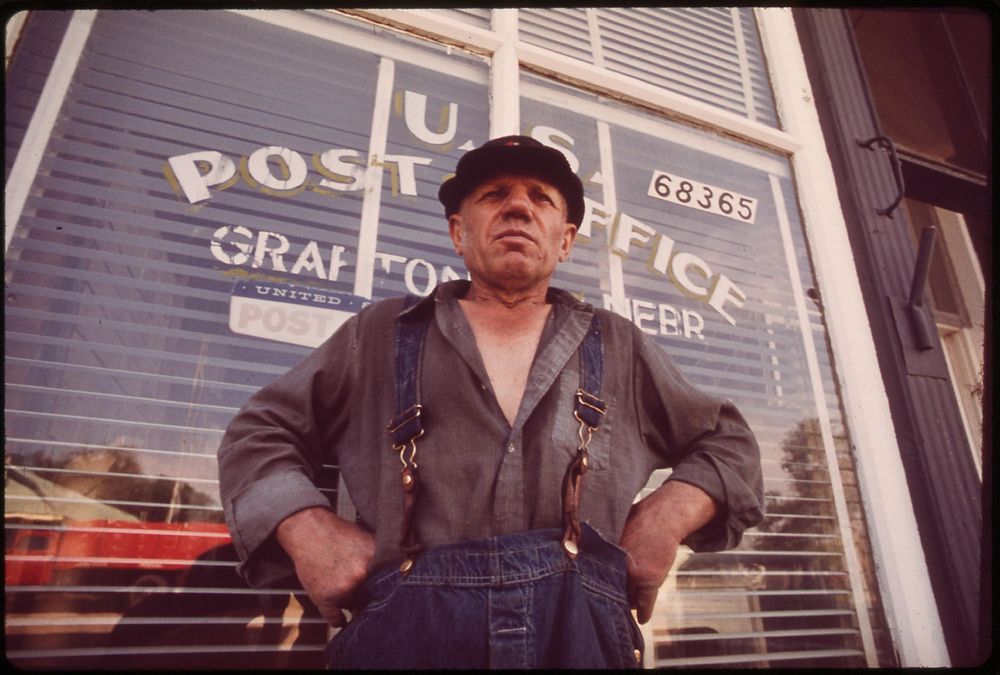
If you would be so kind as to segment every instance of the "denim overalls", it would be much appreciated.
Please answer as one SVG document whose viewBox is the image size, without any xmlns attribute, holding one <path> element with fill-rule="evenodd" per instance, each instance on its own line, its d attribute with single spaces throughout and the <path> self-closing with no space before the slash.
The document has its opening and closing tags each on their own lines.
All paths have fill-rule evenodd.
<svg viewBox="0 0 1000 675">
<path fill-rule="evenodd" d="M 588 466 L 587 445 L 607 407 L 600 398 L 603 353 L 598 320 L 595 316 L 581 346 L 581 378 L 573 413 L 580 422 L 580 444 L 563 480 L 563 528 L 543 529 L 424 549 L 416 542 L 412 520 L 419 484 L 416 459 L 416 440 L 423 434 L 417 386 L 423 340 L 430 318 L 409 314 L 398 319 L 396 337 L 396 380 L 397 416 L 389 425 L 394 450 L 399 452 L 404 503 L 402 533 L 403 563 L 375 569 L 359 593 L 361 611 L 334 638 L 325 650 L 326 663 L 331 668 L 426 669 L 469 668 L 637 668 L 642 662 L 643 639 L 627 604 L 625 552 L 579 521 L 578 508 L 582 477 Z"/>
</svg>

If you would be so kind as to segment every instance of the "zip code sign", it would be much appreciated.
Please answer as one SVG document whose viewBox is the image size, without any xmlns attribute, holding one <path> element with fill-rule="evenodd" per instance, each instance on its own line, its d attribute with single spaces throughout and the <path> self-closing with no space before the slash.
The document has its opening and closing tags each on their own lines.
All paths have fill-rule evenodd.
<svg viewBox="0 0 1000 675">
<path fill-rule="evenodd" d="M 690 208 L 715 214 L 744 223 L 753 224 L 756 216 L 758 200 L 735 192 L 703 183 L 671 173 L 656 170 L 653 173 L 647 194 L 652 197 Z"/>
</svg>

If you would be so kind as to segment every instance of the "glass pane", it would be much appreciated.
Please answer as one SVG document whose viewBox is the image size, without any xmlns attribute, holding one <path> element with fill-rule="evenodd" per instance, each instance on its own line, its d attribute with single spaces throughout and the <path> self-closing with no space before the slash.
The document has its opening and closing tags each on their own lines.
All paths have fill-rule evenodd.
<svg viewBox="0 0 1000 675">
<path fill-rule="evenodd" d="M 392 86 L 394 96 L 387 137 L 386 158 L 398 158 L 386 177 L 380 212 L 372 296 L 376 299 L 407 294 L 426 296 L 439 282 L 467 276 L 461 259 L 454 252 L 442 206 L 437 199 L 437 190 L 467 149 L 481 145 L 488 137 L 489 116 L 485 69 L 479 69 L 475 80 L 457 79 L 453 69 L 436 70 L 399 60 L 396 64 Z M 414 179 L 411 186 L 407 173 Z"/>
<path fill-rule="evenodd" d="M 858 566 L 850 564 L 851 528 L 865 529 L 857 493 L 844 488 L 840 470 L 849 467 L 849 449 L 825 335 L 787 159 L 572 92 L 566 88 L 531 77 L 522 79 L 522 122 L 526 128 L 543 129 L 576 156 L 589 198 L 597 201 L 581 230 L 593 236 L 579 239 L 573 257 L 604 261 L 604 268 L 590 262 L 590 277 L 563 275 L 558 281 L 593 303 L 623 313 L 667 350 L 688 378 L 705 389 L 735 401 L 755 431 L 763 451 L 767 517 L 734 551 L 681 555 L 660 596 L 651 629 L 658 666 L 865 666 L 866 641 L 892 664 L 891 646 L 874 589 L 874 574 L 866 549 Z M 623 297 L 615 298 L 616 276 L 624 285 Z M 649 485 L 657 486 L 664 476 L 654 476 Z M 841 508 L 852 522 L 843 522 Z"/>
<path fill-rule="evenodd" d="M 426 9 L 425 11 L 434 14 L 438 14 L 447 18 L 460 21 L 471 24 L 484 29 L 489 29 L 491 20 L 491 10 L 488 8 L 473 8 Z"/>
<path fill-rule="evenodd" d="M 605 62 L 608 69 L 775 127 L 778 123 L 752 8 L 634 8 L 611 7 L 597 9 L 600 39 Z"/>
<path fill-rule="evenodd" d="M 518 37 L 524 42 L 548 49 L 590 63 L 594 62 L 593 52 L 586 10 L 581 8 L 550 8 L 540 9 L 522 8 L 518 10 L 519 22 Z"/>
<path fill-rule="evenodd" d="M 777 117 L 752 8 L 658 8 L 604 7 L 593 9 L 519 9 L 519 39 L 523 41 L 695 99 L 771 126 L 777 126 Z M 588 22 L 587 11 L 593 11 L 594 25 Z"/>
<path fill-rule="evenodd" d="M 952 21 L 952 36 L 948 37 L 942 12 L 857 9 L 848 12 L 882 129 L 899 147 L 933 160 L 982 174 L 989 172 L 986 136 L 990 122 L 983 85 L 988 76 L 990 41 L 989 26 L 985 15 L 959 14 L 961 23 Z M 955 62 L 951 40 L 958 46 L 961 69 Z"/>
<path fill-rule="evenodd" d="M 486 135 L 486 70 L 483 60 L 427 47 L 342 20 L 304 15 L 300 20 L 322 22 L 331 42 L 228 12 L 149 12 L 99 12 L 8 252 L 5 268 L 5 569 L 7 657 L 19 666 L 35 668 L 318 668 L 328 626 L 296 586 L 253 592 L 235 574 L 236 557 L 222 518 L 215 455 L 224 427 L 251 393 L 299 360 L 373 293 L 358 280 L 359 243 L 379 230 L 365 231 L 364 171 L 375 126 L 389 125 L 382 161 L 384 208 L 379 252 L 423 259 L 438 270 L 449 247 L 435 188 L 467 139 L 480 143 Z M 374 295 L 397 293 L 407 287 L 404 260 L 376 276 Z M 335 466 L 322 479 L 332 501 L 337 498 Z M 412 236 L 433 223 L 440 233 Z"/>
</svg>

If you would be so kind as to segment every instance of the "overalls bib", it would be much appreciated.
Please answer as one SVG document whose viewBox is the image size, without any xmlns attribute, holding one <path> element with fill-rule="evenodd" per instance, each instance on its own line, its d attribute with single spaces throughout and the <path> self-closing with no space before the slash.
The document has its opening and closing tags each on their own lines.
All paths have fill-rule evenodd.
<svg viewBox="0 0 1000 675">
<path fill-rule="evenodd" d="M 394 450 L 400 452 L 404 508 L 401 534 L 404 562 L 376 569 L 358 592 L 361 610 L 332 640 L 325 651 L 327 667 L 392 669 L 505 668 L 637 668 L 642 662 L 643 639 L 629 609 L 626 593 L 626 553 L 578 519 L 579 492 L 588 463 L 587 445 L 607 407 L 599 395 L 604 355 L 596 315 L 581 346 L 581 377 L 573 412 L 580 425 L 580 445 L 563 481 L 563 528 L 542 529 L 425 549 L 415 539 L 412 519 L 419 486 L 416 458 L 416 440 L 423 434 L 417 385 L 423 340 L 430 318 L 409 314 L 398 319 L 395 344 L 397 415 L 389 425 Z"/>
</svg>

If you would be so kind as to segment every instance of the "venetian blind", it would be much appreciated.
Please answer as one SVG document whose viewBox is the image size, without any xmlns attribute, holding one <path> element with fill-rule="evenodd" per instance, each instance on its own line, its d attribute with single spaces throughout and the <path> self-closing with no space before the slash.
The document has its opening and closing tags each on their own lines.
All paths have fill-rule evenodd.
<svg viewBox="0 0 1000 675">
<path fill-rule="evenodd" d="M 446 9 L 442 8 L 426 9 L 428 13 L 435 14 L 466 23 L 485 29 L 489 29 L 491 24 L 491 10 L 487 8 L 452 8 Z"/>
<path fill-rule="evenodd" d="M 519 9 L 519 35 L 521 40 L 607 69 L 774 127 L 779 126 L 752 8 L 714 8 L 601 7 L 596 9 Z"/>
<path fill-rule="evenodd" d="M 296 584 L 252 591 L 235 573 L 236 560 L 219 504 L 215 454 L 225 426 L 249 395 L 304 356 L 308 348 L 290 341 L 296 334 L 299 306 L 238 304 L 251 295 L 307 287 L 324 298 L 359 303 L 354 295 L 364 192 L 358 178 L 368 154 L 376 110 L 388 127 L 385 192 L 398 203 L 383 207 L 373 292 L 376 298 L 434 284 L 448 239 L 436 201 L 415 199 L 440 183 L 441 171 L 420 157 L 456 112 L 443 101 L 458 101 L 465 115 L 447 142 L 453 165 L 461 143 L 486 137 L 486 75 L 448 87 L 440 62 L 430 71 L 409 64 L 429 60 L 404 51 L 398 63 L 385 57 L 396 43 L 378 41 L 371 29 L 324 17 L 324 29 L 343 31 L 337 41 L 321 39 L 227 12 L 131 12 L 98 12 L 6 260 L 5 484 L 7 657 L 18 666 L 48 668 L 319 668 L 329 629 Z M 336 503 L 336 467 L 327 467 L 322 485 Z M 324 324 L 306 325 L 312 342 Z"/>
<path fill-rule="evenodd" d="M 560 144 L 570 151 L 601 218 L 586 224 L 568 263 L 556 272 L 560 284 L 584 292 L 587 302 L 611 305 L 609 288 L 581 270 L 621 266 L 625 305 L 616 308 L 662 345 L 685 375 L 703 389 L 736 402 L 761 444 L 767 516 L 761 525 L 748 531 L 736 550 L 695 553 L 684 547 L 662 592 L 648 634 L 651 664 L 667 667 L 861 667 L 870 662 L 892 663 L 891 643 L 880 611 L 873 568 L 864 535 L 854 542 L 853 528 L 864 533 L 863 518 L 854 481 L 821 308 L 815 301 L 814 282 L 786 159 L 702 134 L 528 76 L 522 78 L 521 120 L 529 127 L 558 128 Z M 712 291 L 732 284 L 741 300 L 712 304 Z M 649 491 L 670 474 L 666 470 L 650 480 Z"/>
</svg>

